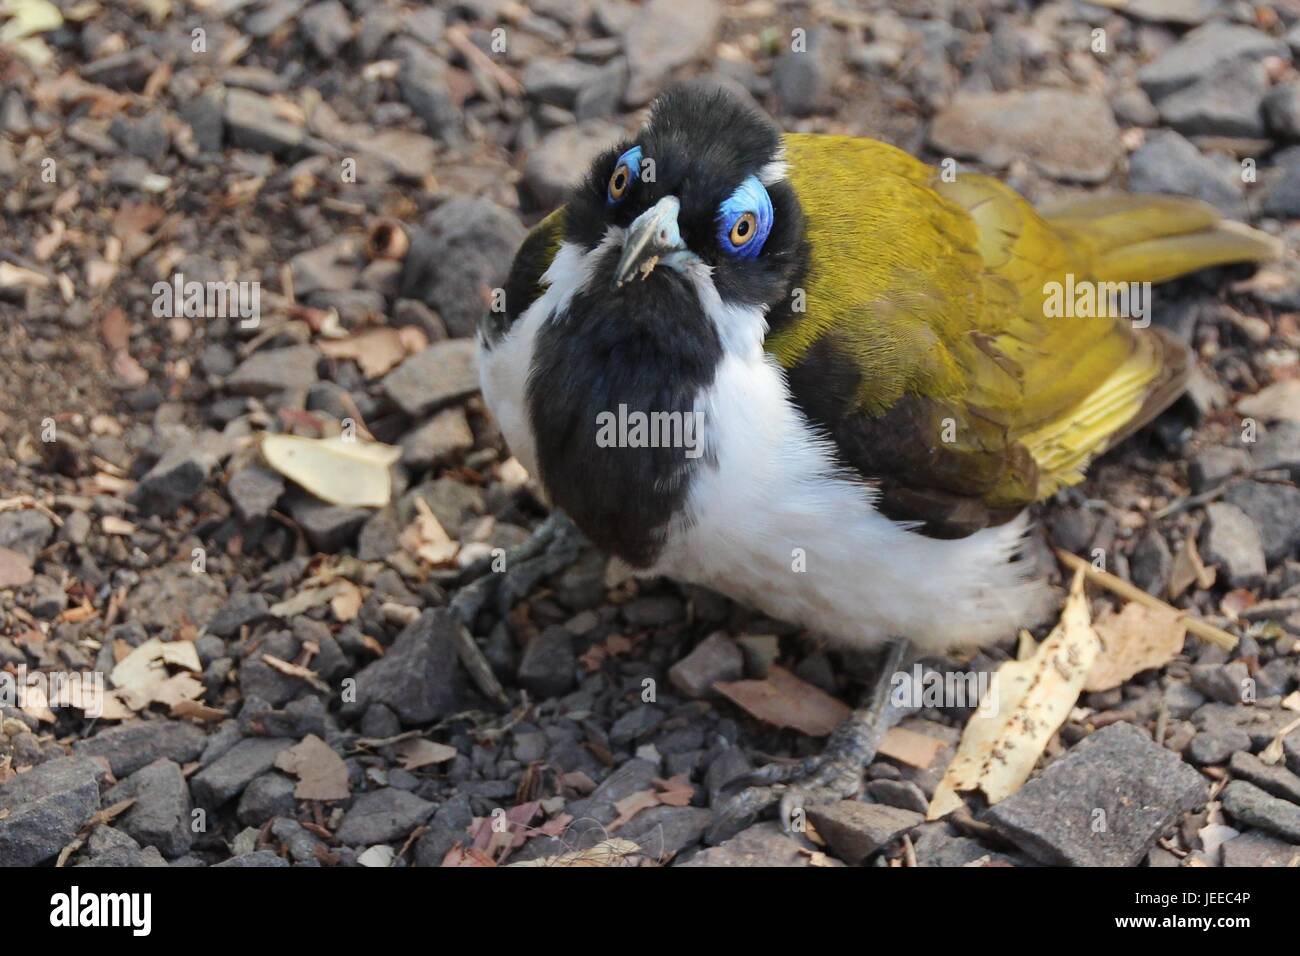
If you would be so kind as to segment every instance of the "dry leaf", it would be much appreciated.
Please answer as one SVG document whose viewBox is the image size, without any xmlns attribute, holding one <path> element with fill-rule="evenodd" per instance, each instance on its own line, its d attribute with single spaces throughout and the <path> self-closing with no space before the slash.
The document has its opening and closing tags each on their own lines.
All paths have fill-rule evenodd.
<svg viewBox="0 0 1300 956">
<path fill-rule="evenodd" d="M 356 362 L 368 380 L 382 375 L 400 363 L 407 355 L 399 330 L 387 327 L 367 330 L 340 340 L 320 340 L 316 346 L 327 356 L 337 359 L 348 359 Z"/>
<path fill-rule="evenodd" d="M 288 676 L 296 677 L 306 681 L 319 690 L 330 692 L 331 688 L 313 671 L 306 667 L 288 662 L 269 654 L 263 654 L 261 659 L 274 669 Z"/>
<path fill-rule="evenodd" d="M 773 666 L 765 679 L 716 683 L 713 688 L 759 720 L 780 727 L 791 727 L 809 736 L 826 736 L 851 713 L 850 708 L 842 702 L 778 666 Z"/>
<path fill-rule="evenodd" d="M 926 817 L 932 821 L 964 806 L 958 792 L 980 789 L 991 803 L 996 803 L 1018 790 L 1030 774 L 1049 740 L 1071 711 L 1101 649 L 1101 641 L 1091 625 L 1082 572 L 1076 572 L 1059 624 L 1040 645 L 1035 656 L 1025 661 L 1007 661 L 997 671 L 992 689 L 997 696 L 996 711 L 986 716 L 981 708 L 967 721 L 957 753 L 936 790 Z"/>
<path fill-rule="evenodd" d="M 101 528 L 104 533 L 109 535 L 130 536 L 134 534 L 136 530 L 136 526 L 132 523 L 124 519 L 111 515 L 107 515 L 102 518 Z"/>
<path fill-rule="evenodd" d="M 394 754 L 401 762 L 403 769 L 412 770 L 430 765 L 448 762 L 458 755 L 457 748 L 420 738 L 402 741 L 392 747 Z"/>
<path fill-rule="evenodd" d="M 399 535 L 399 542 L 409 552 L 436 566 L 447 564 L 454 560 L 459 549 L 459 543 L 450 537 L 422 497 L 416 496 L 415 507 L 418 513 L 414 521 Z"/>
<path fill-rule="evenodd" d="M 350 581 L 341 580 L 336 583 L 338 591 L 330 600 L 331 609 L 336 620 L 342 623 L 346 623 L 355 619 L 359 612 L 363 602 L 363 598 L 360 589 Z"/>
<path fill-rule="evenodd" d="M 1207 568 L 1200 557 L 1194 534 L 1189 534 L 1184 540 L 1183 544 L 1174 557 L 1168 588 L 1168 597 L 1171 601 L 1177 598 L 1193 584 L 1204 590 L 1211 588 L 1216 580 L 1217 572 L 1215 568 Z"/>
<path fill-rule="evenodd" d="M 277 755 L 275 762 L 276 767 L 298 778 L 293 795 L 298 799 L 331 801 L 347 799 L 350 794 L 348 783 L 348 770 L 342 758 L 320 738 L 315 735 L 308 735 L 301 742 Z"/>
<path fill-rule="evenodd" d="M 660 801 L 656 792 L 652 790 L 637 791 L 624 798 L 614 802 L 614 806 L 618 811 L 618 815 L 611 823 L 608 828 L 611 833 L 621 827 L 642 811 L 660 805 Z"/>
<path fill-rule="evenodd" d="M 402 449 L 378 443 L 348 440 L 340 436 L 318 439 L 282 434 L 265 434 L 261 446 L 263 455 L 272 468 L 324 501 L 338 506 L 383 507 L 391 500 L 390 466 L 400 458 Z"/>
<path fill-rule="evenodd" d="M 636 865 L 630 858 L 638 856 L 642 851 L 637 843 L 627 840 L 615 838 L 603 841 L 588 848 L 564 853 L 555 856 L 518 862 L 508 866 L 527 867 L 573 866 L 594 867 Z"/>
<path fill-rule="evenodd" d="M 1113 614 L 1097 621 L 1094 628 L 1102 643 L 1102 649 L 1088 675 L 1083 689 L 1090 692 L 1108 690 L 1119 686 L 1139 672 L 1164 665 L 1182 652 L 1187 629 L 1179 615 L 1129 602 L 1117 616 Z"/>
<path fill-rule="evenodd" d="M 1267 422 L 1276 421 L 1300 422 L 1300 379 L 1289 379 L 1271 384 L 1255 394 L 1237 401 L 1237 410 L 1241 415 L 1261 419 Z"/>
</svg>

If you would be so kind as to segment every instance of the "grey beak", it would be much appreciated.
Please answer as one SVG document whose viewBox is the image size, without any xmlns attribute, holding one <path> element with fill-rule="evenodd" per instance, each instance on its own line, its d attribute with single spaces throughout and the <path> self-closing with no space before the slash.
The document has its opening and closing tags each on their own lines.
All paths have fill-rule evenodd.
<svg viewBox="0 0 1300 956">
<path fill-rule="evenodd" d="M 615 275 L 614 287 L 620 287 L 639 272 L 645 277 L 655 268 L 660 257 L 672 252 L 685 250 L 678 227 L 679 201 L 676 197 L 666 196 L 639 216 L 629 228 Z"/>
</svg>

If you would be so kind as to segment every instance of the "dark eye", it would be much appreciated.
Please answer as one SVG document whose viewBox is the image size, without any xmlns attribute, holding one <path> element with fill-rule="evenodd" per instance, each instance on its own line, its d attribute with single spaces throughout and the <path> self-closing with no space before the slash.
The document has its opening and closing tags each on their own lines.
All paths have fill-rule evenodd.
<svg viewBox="0 0 1300 956">
<path fill-rule="evenodd" d="M 756 219 L 753 213 L 746 212 L 736 220 L 729 232 L 729 240 L 733 246 L 738 247 L 742 246 L 752 238 L 756 224 Z"/>
<path fill-rule="evenodd" d="M 622 201 L 627 195 L 640 169 L 641 157 L 641 148 L 634 146 L 620 156 L 610 177 L 607 187 L 607 200 L 611 205 Z"/>
</svg>

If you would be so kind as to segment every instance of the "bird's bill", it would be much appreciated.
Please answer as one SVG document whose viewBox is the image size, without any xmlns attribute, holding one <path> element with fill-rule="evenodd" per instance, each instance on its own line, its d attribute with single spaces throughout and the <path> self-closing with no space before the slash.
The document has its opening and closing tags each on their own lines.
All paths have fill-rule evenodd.
<svg viewBox="0 0 1300 956">
<path fill-rule="evenodd" d="M 676 197 L 666 196 L 639 216 L 630 226 L 624 241 L 623 251 L 616 270 L 614 285 L 619 288 L 639 272 L 644 279 L 657 266 L 661 257 L 685 249 L 678 226 L 680 203 Z"/>
</svg>

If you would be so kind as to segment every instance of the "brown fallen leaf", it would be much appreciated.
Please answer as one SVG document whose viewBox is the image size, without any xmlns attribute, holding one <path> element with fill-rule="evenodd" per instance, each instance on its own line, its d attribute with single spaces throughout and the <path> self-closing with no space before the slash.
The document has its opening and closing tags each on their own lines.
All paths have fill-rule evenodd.
<svg viewBox="0 0 1300 956">
<path fill-rule="evenodd" d="M 301 742 L 277 755 L 275 762 L 276 767 L 298 778 L 294 793 L 296 799 L 330 801 L 347 799 L 351 793 L 348 784 L 348 770 L 342 758 L 320 738 L 315 735 L 308 735 Z"/>
<path fill-rule="evenodd" d="M 454 747 L 420 738 L 401 741 L 393 747 L 393 752 L 401 762 L 404 769 L 412 770 L 430 765 L 448 762 L 458 756 L 458 751 Z"/>
<path fill-rule="evenodd" d="M 0 589 L 22 587 L 31 581 L 34 576 L 33 568 L 29 560 L 22 554 L 0 546 Z"/>
<path fill-rule="evenodd" d="M 319 350 L 331 358 L 355 361 L 367 379 L 375 378 L 384 374 L 402 361 L 407 353 L 398 330 L 387 327 L 369 329 L 343 339 L 335 340 L 321 340 L 316 343 Z"/>
<path fill-rule="evenodd" d="M 893 727 L 886 732 L 877 750 L 877 755 L 889 758 L 919 769 L 926 769 L 932 765 L 935 758 L 946 745 L 944 741 L 901 727 Z"/>
<path fill-rule="evenodd" d="M 778 666 L 773 666 L 767 677 L 761 680 L 747 680 L 715 683 L 714 689 L 759 720 L 780 727 L 790 727 L 812 737 L 826 736 L 851 713 L 851 709 L 841 701 Z"/>
<path fill-rule="evenodd" d="M 359 613 L 363 602 L 363 597 L 359 588 L 351 582 L 346 580 L 337 581 L 338 592 L 330 599 L 330 606 L 336 620 L 343 624 L 355 619 Z"/>
<path fill-rule="evenodd" d="M 979 790 L 994 804 L 1017 791 L 1029 776 L 1053 734 L 1070 713 L 1101 649 L 1101 641 L 1092 626 L 1084 586 L 1084 572 L 1076 572 L 1060 621 L 1029 660 L 1004 662 L 996 673 L 992 690 L 996 697 L 996 708 L 986 715 L 982 707 L 968 720 L 955 756 L 938 785 L 926 817 L 935 820 L 964 806 L 958 792 Z"/>
<path fill-rule="evenodd" d="M 659 795 L 654 790 L 645 790 L 635 792 L 613 803 L 618 812 L 618 816 L 609 824 L 608 831 L 614 832 L 627 823 L 639 813 L 650 808 L 660 805 Z"/>
<path fill-rule="evenodd" d="M 600 842 L 588 848 L 571 851 L 554 856 L 517 862 L 508 865 L 514 867 L 589 867 L 636 866 L 635 858 L 642 853 L 641 847 L 633 841 L 615 838 Z"/>
<path fill-rule="evenodd" d="M 308 682 L 319 690 L 329 692 L 330 688 L 315 672 L 306 667 L 288 662 L 269 654 L 262 654 L 262 660 L 274 669 L 286 675 L 298 678 Z"/>
<path fill-rule="evenodd" d="M 1300 379 L 1288 379 L 1271 384 L 1255 394 L 1237 401 L 1237 410 L 1241 415 L 1268 421 L 1300 422 Z"/>
<path fill-rule="evenodd" d="M 1207 568 L 1200 557 L 1196 542 L 1195 534 L 1188 534 L 1181 547 L 1174 556 L 1168 588 L 1168 598 L 1173 601 L 1194 584 L 1200 589 L 1207 590 L 1213 586 L 1217 576 L 1217 569 Z"/>
<path fill-rule="evenodd" d="M 1185 624 L 1178 614 L 1131 603 L 1124 606 L 1120 613 L 1101 618 L 1093 626 L 1102 643 L 1102 649 L 1089 673 L 1083 689 L 1090 692 L 1108 690 L 1119 686 L 1139 672 L 1162 666 L 1181 653 L 1187 632 Z"/>
</svg>

